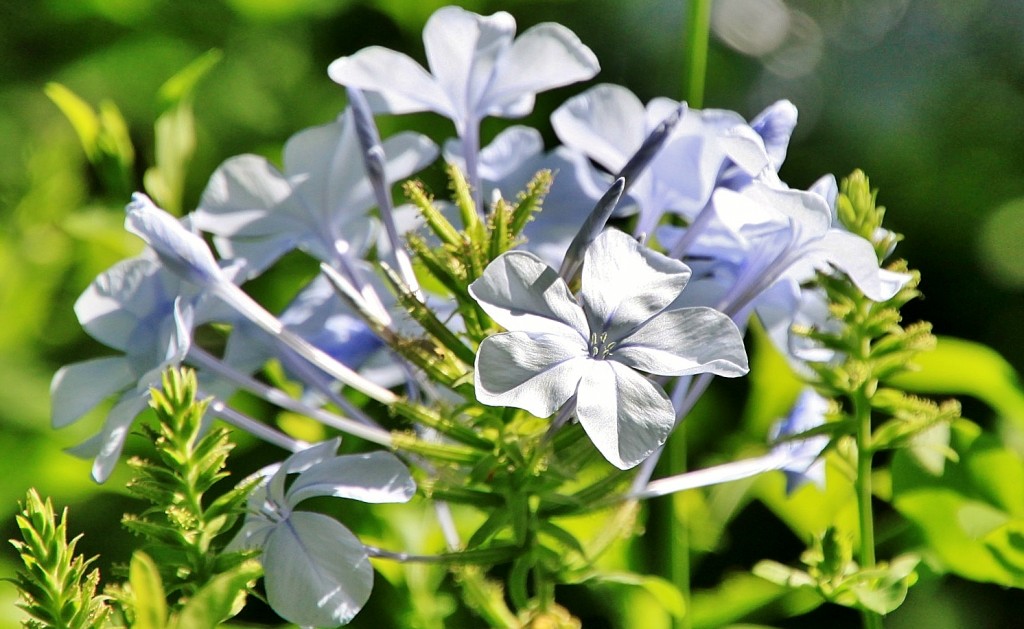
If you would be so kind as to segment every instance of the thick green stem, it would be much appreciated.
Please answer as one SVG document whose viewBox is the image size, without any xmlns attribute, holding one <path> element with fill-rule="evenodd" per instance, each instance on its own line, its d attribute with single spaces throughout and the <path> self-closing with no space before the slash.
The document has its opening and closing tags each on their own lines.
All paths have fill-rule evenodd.
<svg viewBox="0 0 1024 629">
<path fill-rule="evenodd" d="M 686 22 L 686 80 L 685 97 L 690 107 L 697 108 L 703 107 L 706 77 L 710 24 L 711 0 L 689 0 Z"/>
<path fill-rule="evenodd" d="M 856 438 L 857 444 L 857 466 L 856 489 L 858 507 L 860 538 L 858 561 L 862 569 L 869 569 L 875 566 L 876 560 L 875 555 L 874 522 L 872 502 L 872 468 L 873 450 L 871 446 L 871 407 L 865 386 L 861 386 L 852 396 L 854 417 L 857 428 Z M 881 629 L 882 625 L 881 617 L 874 612 L 863 610 L 862 617 L 864 629 Z"/>
</svg>

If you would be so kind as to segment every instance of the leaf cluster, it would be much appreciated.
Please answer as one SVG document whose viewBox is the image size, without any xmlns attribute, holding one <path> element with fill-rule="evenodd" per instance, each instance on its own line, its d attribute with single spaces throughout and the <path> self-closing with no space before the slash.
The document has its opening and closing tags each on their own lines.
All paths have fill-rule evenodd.
<svg viewBox="0 0 1024 629">
<path fill-rule="evenodd" d="M 845 274 L 818 272 L 816 282 L 824 290 L 835 326 L 824 329 L 796 329 L 798 333 L 835 352 L 839 360 L 826 363 L 808 363 L 816 376 L 814 384 L 826 395 L 834 399 L 851 401 L 857 397 L 867 400 L 872 410 L 889 419 L 874 423 L 870 440 L 864 445 L 872 451 L 908 447 L 914 448 L 945 430 L 948 435 L 948 424 L 959 416 L 959 405 L 954 401 L 941 404 L 909 395 L 894 386 L 885 386 L 899 376 L 915 368 L 915 359 L 919 354 L 935 349 L 936 341 L 929 323 L 921 322 L 904 325 L 900 309 L 910 301 L 919 297 L 920 272 L 909 269 L 904 261 L 895 261 L 888 266 L 888 271 L 906 276 L 907 280 L 891 299 L 879 302 L 871 301 Z M 866 176 L 859 169 L 843 180 L 837 202 L 837 213 L 844 227 L 872 242 L 881 264 L 901 237 L 881 227 L 886 208 L 876 205 L 877 190 L 872 190 Z M 930 467 L 941 472 L 941 462 L 950 451 L 940 446 L 940 460 L 935 460 L 935 443 L 928 442 L 920 454 L 924 459 L 931 460 Z"/>
<path fill-rule="evenodd" d="M 102 626 L 111 611 L 107 597 L 96 594 L 100 576 L 98 570 L 89 568 L 96 558 L 86 559 L 76 553 L 76 546 L 82 535 L 67 541 L 67 508 L 58 518 L 49 499 L 43 501 L 35 489 L 30 489 L 16 519 L 22 539 L 10 541 L 19 552 L 23 564 L 13 580 L 21 595 L 19 606 L 33 618 L 25 623 L 29 628 L 58 627 L 77 629 Z"/>
<path fill-rule="evenodd" d="M 908 590 L 917 580 L 915 569 L 921 559 L 913 555 L 902 555 L 887 563 L 881 562 L 869 568 L 861 568 L 853 558 L 852 542 L 830 527 L 821 535 L 814 538 L 811 548 L 804 552 L 801 558 L 806 570 L 795 569 L 773 561 L 760 561 L 753 569 L 753 573 L 771 582 L 791 588 L 812 590 L 825 601 L 874 613 L 885 615 L 897 609 L 905 600 Z"/>
<path fill-rule="evenodd" d="M 185 600 L 220 574 L 234 570 L 248 558 L 244 553 L 225 553 L 226 536 L 244 510 L 246 498 L 253 486 L 253 482 L 244 482 L 214 499 L 208 497 L 212 487 L 227 475 L 224 468 L 232 445 L 228 439 L 228 430 L 219 427 L 207 428 L 202 421 L 208 402 L 196 399 L 197 386 L 194 371 L 170 369 L 163 376 L 161 391 L 151 391 L 151 404 L 159 420 L 157 426 L 144 428 L 155 443 L 157 458 L 154 462 L 135 457 L 129 463 L 135 475 L 128 485 L 129 493 L 151 504 L 139 515 L 126 515 L 122 522 L 129 530 L 145 538 L 143 548 L 155 561 L 167 594 Z"/>
</svg>

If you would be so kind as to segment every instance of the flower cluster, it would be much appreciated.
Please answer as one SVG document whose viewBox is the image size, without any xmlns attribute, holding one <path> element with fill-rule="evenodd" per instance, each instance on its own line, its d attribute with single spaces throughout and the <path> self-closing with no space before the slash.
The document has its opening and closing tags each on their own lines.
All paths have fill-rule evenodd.
<svg viewBox="0 0 1024 629">
<path fill-rule="evenodd" d="M 54 426 L 67 426 L 110 397 L 116 398 L 101 432 L 74 451 L 95 458 L 94 477 L 106 480 L 164 367 L 183 364 L 195 367 L 214 416 L 294 453 L 256 489 L 238 545 L 262 549 L 269 601 L 285 618 L 306 626 L 347 623 L 369 597 L 372 573 L 367 550 L 350 531 L 326 515 L 294 509 L 305 497 L 330 495 L 372 502 L 410 500 L 416 489 L 406 463 L 434 484 L 440 467 L 483 465 L 473 449 L 506 449 L 469 418 L 487 417 L 508 424 L 527 415 L 551 420 L 541 432 L 518 429 L 519 451 L 544 451 L 577 422 L 604 459 L 624 471 L 646 462 L 625 499 L 647 497 L 772 470 L 785 470 L 792 484 L 820 476 L 825 437 L 783 442 L 758 460 L 647 483 L 660 448 L 715 376 L 739 377 L 749 369 L 742 335 L 755 316 L 794 365 L 836 356 L 810 352 L 789 332 L 793 324 L 828 326 L 822 292 L 808 283 L 818 271 L 845 273 L 871 300 L 890 299 L 910 278 L 881 268 L 871 241 L 845 230 L 835 218 L 836 181 L 829 175 L 806 191 L 788 187 L 778 176 L 798 114 L 790 102 L 777 102 L 749 121 L 730 111 L 688 109 L 683 103 L 660 97 L 645 105 L 623 86 L 595 84 L 557 108 L 550 121 L 561 145 L 545 150 L 538 130 L 513 124 L 482 146 L 480 123 L 486 117 L 519 118 L 531 113 L 537 92 L 595 78 L 600 66 L 591 51 L 563 26 L 541 23 L 516 37 L 516 22 L 506 12 L 484 17 L 450 6 L 431 16 L 423 33 L 428 68 L 400 53 L 374 46 L 331 63 L 327 74 L 347 90 L 349 105 L 334 122 L 296 133 L 285 145 L 282 168 L 254 155 L 233 156 L 215 171 L 195 211 L 179 221 L 139 193 L 128 206 L 127 228 L 147 242 L 145 252 L 103 273 L 78 301 L 75 309 L 86 332 L 123 355 L 66 366 L 53 379 Z M 311 446 L 230 406 L 231 394 L 241 390 L 398 454 L 335 455 L 336 441 Z M 393 187 L 436 161 L 440 154 L 452 167 L 463 230 L 452 230 L 445 210 L 407 190 L 433 233 L 428 236 L 393 199 Z M 245 283 L 274 269 L 280 259 L 297 250 L 320 262 L 322 270 L 281 313 L 270 313 L 244 290 Z M 442 147 L 413 131 L 380 139 L 373 114 L 400 114 L 428 110 L 451 120 L 456 135 Z M 824 403 L 807 396 L 776 437 L 792 436 L 824 421 Z M 303 396 L 289 395 L 258 375 L 272 358 L 303 388 Z M 354 403 L 352 390 L 411 421 L 412 434 L 392 432 L 372 404 Z M 195 329 L 208 323 L 229 332 L 219 353 L 197 343 Z M 516 197 L 542 171 L 556 172 L 538 213 L 539 194 Z M 472 413 L 451 411 L 458 404 L 474 406 Z"/>
</svg>

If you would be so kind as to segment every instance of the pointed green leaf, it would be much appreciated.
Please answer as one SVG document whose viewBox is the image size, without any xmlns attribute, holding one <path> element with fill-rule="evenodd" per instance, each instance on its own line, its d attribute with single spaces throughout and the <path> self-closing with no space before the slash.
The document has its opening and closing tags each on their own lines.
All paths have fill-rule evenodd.
<svg viewBox="0 0 1024 629">
<path fill-rule="evenodd" d="M 167 606 L 165 594 L 157 566 L 150 557 L 141 551 L 136 551 L 132 557 L 129 569 L 129 581 L 131 588 L 135 614 L 135 623 L 132 629 L 162 629 L 166 626 L 167 618 Z"/>
</svg>

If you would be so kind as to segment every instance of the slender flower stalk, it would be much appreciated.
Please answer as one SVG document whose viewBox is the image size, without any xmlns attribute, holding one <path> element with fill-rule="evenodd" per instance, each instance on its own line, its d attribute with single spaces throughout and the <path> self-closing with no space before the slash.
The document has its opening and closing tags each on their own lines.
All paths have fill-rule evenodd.
<svg viewBox="0 0 1024 629">
<path fill-rule="evenodd" d="M 307 443 L 292 438 L 232 408 L 222 401 L 215 398 L 210 403 L 209 412 L 226 423 L 249 433 L 267 442 L 293 453 L 300 451 L 308 447 Z"/>
<path fill-rule="evenodd" d="M 194 350 L 189 356 L 198 366 L 210 370 L 235 382 L 247 390 L 284 409 L 310 417 L 328 426 L 349 434 L 389 448 L 392 442 L 390 433 L 374 426 L 365 424 L 306 404 L 290 396 L 278 389 L 262 383 L 254 378 L 231 368 L 202 350 Z"/>
</svg>

